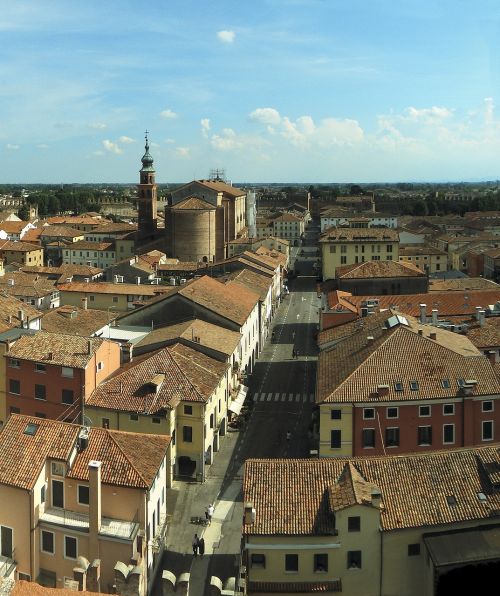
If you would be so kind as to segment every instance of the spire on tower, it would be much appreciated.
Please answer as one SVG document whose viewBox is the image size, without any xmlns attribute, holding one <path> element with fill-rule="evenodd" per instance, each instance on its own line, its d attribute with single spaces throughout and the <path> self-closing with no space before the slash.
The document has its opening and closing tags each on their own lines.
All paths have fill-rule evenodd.
<svg viewBox="0 0 500 596">
<path fill-rule="evenodd" d="M 149 132 L 147 129 L 145 132 L 145 153 L 141 159 L 143 166 L 141 171 L 147 171 L 154 172 L 153 163 L 153 159 L 149 152 L 149 143 L 148 136 Z"/>
</svg>

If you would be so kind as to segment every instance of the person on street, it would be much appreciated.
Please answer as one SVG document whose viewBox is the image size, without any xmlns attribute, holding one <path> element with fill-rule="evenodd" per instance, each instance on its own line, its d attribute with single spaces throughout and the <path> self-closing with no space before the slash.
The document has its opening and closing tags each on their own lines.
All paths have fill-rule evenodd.
<svg viewBox="0 0 500 596">
<path fill-rule="evenodd" d="M 197 534 L 195 534 L 194 537 L 192 545 L 193 553 L 193 554 L 196 558 L 198 554 L 199 544 L 199 539 Z"/>
<path fill-rule="evenodd" d="M 214 513 L 214 508 L 213 504 L 210 504 L 207 509 L 208 517 L 208 525 L 211 525 L 212 518 Z"/>
<path fill-rule="evenodd" d="M 295 350 L 293 347 L 292 352 L 292 359 L 295 359 Z"/>
<path fill-rule="evenodd" d="M 202 536 L 199 540 L 198 544 L 199 552 L 200 556 L 203 556 L 205 552 L 205 542 L 203 537 Z"/>
</svg>

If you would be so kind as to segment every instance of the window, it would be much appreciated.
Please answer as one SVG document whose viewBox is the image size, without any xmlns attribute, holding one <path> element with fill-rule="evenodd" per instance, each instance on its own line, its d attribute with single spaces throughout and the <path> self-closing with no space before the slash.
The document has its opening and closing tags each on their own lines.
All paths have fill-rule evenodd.
<svg viewBox="0 0 500 596">
<path fill-rule="evenodd" d="M 327 572 L 328 570 L 328 554 L 324 553 L 326 554 L 314 554 L 314 572 Z"/>
<path fill-rule="evenodd" d="M 416 556 L 420 555 L 420 544 L 418 543 L 414 543 L 416 544 L 409 544 L 408 547 L 408 556 Z"/>
<path fill-rule="evenodd" d="M 443 443 L 446 444 L 451 444 L 455 442 L 454 429 L 455 424 L 447 424 L 443 425 Z"/>
<path fill-rule="evenodd" d="M 65 545 L 64 557 L 70 559 L 77 559 L 77 538 L 69 536 L 64 536 L 64 547 Z"/>
<path fill-rule="evenodd" d="M 89 301 L 93 302 L 95 300 L 95 296 L 91 295 L 89 297 Z"/>
<path fill-rule="evenodd" d="M 99 371 L 103 370 L 104 366 L 104 362 L 103 361 L 99 361 L 97 364 L 97 368 L 96 366 L 97 371 Z"/>
<path fill-rule="evenodd" d="M 118 297 L 117 296 L 113 296 L 112 302 L 113 301 L 115 303 L 119 302 L 118 301 Z"/>
<path fill-rule="evenodd" d="M 401 382 L 396 382 L 395 381 L 394 386 L 395 391 L 403 391 L 403 383 Z"/>
<path fill-rule="evenodd" d="M 390 428 L 386 428 L 386 446 L 389 447 L 398 447 L 399 445 L 399 428 L 397 427 L 388 427 Z"/>
<path fill-rule="evenodd" d="M 20 368 L 20 360 L 11 358 L 10 360 L 9 358 L 9 367 L 16 368 Z"/>
<path fill-rule="evenodd" d="M 52 507 L 64 508 L 64 482 L 56 480 L 52 480 Z"/>
<path fill-rule="evenodd" d="M 347 257 L 343 255 L 341 257 L 341 265 L 347 264 Z"/>
<path fill-rule="evenodd" d="M 347 567 L 348 569 L 352 569 L 361 568 L 362 564 L 361 551 L 348 551 L 347 554 Z"/>
<path fill-rule="evenodd" d="M 347 245 L 341 245 L 341 253 L 347 253 Z"/>
<path fill-rule="evenodd" d="M 192 441 L 192 427 L 190 426 L 183 426 L 183 441 L 191 443 Z"/>
<path fill-rule="evenodd" d="M 130 414 L 130 420 L 133 421 L 138 421 L 139 419 L 139 418 L 138 414 Z"/>
<path fill-rule="evenodd" d="M 46 530 L 41 530 L 41 551 L 48 554 L 55 554 L 54 543 L 54 533 Z"/>
<path fill-rule="evenodd" d="M 74 374 L 73 368 L 71 367 L 63 367 L 65 366 L 61 367 L 61 373 L 63 377 L 69 378 L 73 378 Z"/>
<path fill-rule="evenodd" d="M 432 443 L 432 426 L 419 426 L 418 429 L 418 445 L 431 445 Z"/>
<path fill-rule="evenodd" d="M 336 246 L 334 245 L 330 245 L 330 253 L 336 253 Z"/>
<path fill-rule="evenodd" d="M 335 448 L 336 449 L 341 448 L 341 430 L 332 430 L 331 433 L 331 449 Z"/>
<path fill-rule="evenodd" d="M 363 411 L 363 419 L 374 419 L 375 417 L 375 409 L 373 408 L 364 408 Z"/>
<path fill-rule="evenodd" d="M 431 416 L 431 406 L 419 406 L 419 417 L 427 417 Z"/>
<path fill-rule="evenodd" d="M 348 531 L 351 532 L 359 532 L 360 530 L 360 517 L 358 516 L 349 516 L 348 519 Z"/>
<path fill-rule="evenodd" d="M 73 404 L 74 400 L 74 394 L 73 390 L 67 389 L 62 389 L 62 403 L 68 405 L 69 405 Z"/>
<path fill-rule="evenodd" d="M 463 378 L 459 378 L 458 380 L 457 378 L 457 384 L 459 388 L 461 388 L 465 386 L 465 380 Z"/>
<path fill-rule="evenodd" d="M 35 384 L 35 399 L 42 400 L 46 400 L 46 386 L 44 385 L 39 384 Z"/>
<path fill-rule="evenodd" d="M 484 412 L 490 412 L 494 410 L 494 406 L 493 401 L 489 400 L 491 401 L 482 401 L 481 407 L 481 411 Z"/>
<path fill-rule="evenodd" d="M 454 415 L 455 411 L 455 407 L 454 404 L 444 404 L 443 407 L 443 415 Z"/>
<path fill-rule="evenodd" d="M 332 409 L 331 412 L 331 419 L 334 420 L 340 420 L 341 418 L 342 411 L 339 409 Z"/>
<path fill-rule="evenodd" d="M 266 558 L 264 554 L 251 554 L 251 567 L 254 568 L 260 568 L 265 569 L 266 565 Z"/>
<path fill-rule="evenodd" d="M 192 415 L 193 413 L 193 406 L 189 405 L 184 405 L 184 414 L 187 415 Z"/>
<path fill-rule="evenodd" d="M 44 364 L 39 363 L 35 363 L 35 372 L 44 373 L 46 372 L 46 365 Z"/>
<path fill-rule="evenodd" d="M 109 429 L 110 425 L 110 420 L 107 418 L 102 418 L 102 428 L 107 429 Z"/>
<path fill-rule="evenodd" d="M 375 446 L 375 429 L 367 428 L 362 430 L 362 442 L 363 448 L 374 448 Z"/>
<path fill-rule="evenodd" d="M 457 505 L 457 500 L 455 496 L 456 495 L 450 495 L 446 496 L 446 499 L 448 506 L 452 507 L 453 506 Z"/>
<path fill-rule="evenodd" d="M 18 380 L 10 379 L 9 382 L 9 392 L 13 394 L 19 395 L 20 393 L 20 381 Z"/>
<path fill-rule="evenodd" d="M 160 424 L 161 422 L 161 417 L 155 416 L 153 417 L 152 418 L 152 423 L 155 424 Z"/>
<path fill-rule="evenodd" d="M 291 572 L 298 572 L 298 555 L 296 554 L 285 554 L 285 571 L 290 573 Z"/>
<path fill-rule="evenodd" d="M 488 441 L 493 440 L 493 421 L 483 421 L 482 424 L 482 440 L 484 441 Z"/>
<path fill-rule="evenodd" d="M 89 505 L 89 486 L 83 485 L 78 485 L 78 503 L 82 505 Z"/>
<path fill-rule="evenodd" d="M 398 418 L 398 407 L 388 407 L 386 411 L 386 417 L 389 418 Z"/>
<path fill-rule="evenodd" d="M 41 487 L 40 492 L 40 501 L 42 504 L 45 503 L 46 499 L 46 484 L 45 484 Z"/>
<path fill-rule="evenodd" d="M 410 381 L 410 389 L 413 391 L 417 391 L 419 388 L 418 382 L 416 381 Z"/>
</svg>

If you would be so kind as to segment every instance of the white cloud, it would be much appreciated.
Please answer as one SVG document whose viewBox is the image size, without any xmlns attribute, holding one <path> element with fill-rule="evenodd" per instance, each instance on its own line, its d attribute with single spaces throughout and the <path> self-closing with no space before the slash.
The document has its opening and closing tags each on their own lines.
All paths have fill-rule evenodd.
<svg viewBox="0 0 500 596">
<path fill-rule="evenodd" d="M 250 120 L 269 125 L 277 125 L 281 122 L 281 117 L 279 113 L 276 109 L 267 107 L 269 108 L 258 108 L 251 112 L 249 116 Z"/>
<path fill-rule="evenodd" d="M 165 143 L 168 144 L 175 144 L 175 139 L 171 138 L 167 138 L 166 140 L 165 138 Z"/>
<path fill-rule="evenodd" d="M 48 149 L 49 147 L 49 145 L 42 143 L 43 144 L 39 144 L 38 143 L 37 148 L 42 149 Z"/>
<path fill-rule="evenodd" d="M 102 141 L 102 144 L 105 150 L 112 153 L 117 154 L 122 154 L 123 150 L 115 143 L 107 139 Z"/>
<path fill-rule="evenodd" d="M 292 144 L 296 146 L 308 147 L 322 147 L 343 146 L 356 144 L 362 141 L 364 137 L 364 131 L 356 120 L 348 119 L 326 118 L 316 124 L 311 116 L 305 115 L 300 117 L 294 122 L 287 117 L 282 118 L 280 134 Z"/>
<path fill-rule="evenodd" d="M 226 151 L 232 150 L 238 148 L 242 146 L 242 142 L 237 136 L 234 130 L 230 128 L 226 128 L 222 130 L 221 135 L 214 134 L 211 139 L 211 144 L 214 148 L 219 150 Z"/>
<path fill-rule="evenodd" d="M 119 139 L 120 142 L 126 144 L 130 144 L 135 143 L 135 139 L 133 139 L 127 136 L 120 136 Z"/>
<path fill-rule="evenodd" d="M 20 147 L 20 145 L 16 144 L 7 144 L 6 147 L 9 150 L 18 150 Z"/>
<path fill-rule="evenodd" d="M 201 129 L 203 137 L 208 138 L 208 135 L 211 128 L 210 121 L 208 118 L 204 118 L 200 120 L 201 125 Z"/>
<path fill-rule="evenodd" d="M 175 152 L 176 156 L 182 158 L 190 158 L 190 148 L 188 147 L 176 147 Z"/>
<path fill-rule="evenodd" d="M 452 111 L 445 107 L 440 107 L 434 106 L 430 108 L 419 109 L 412 107 L 408 107 L 406 110 L 407 115 L 412 119 L 417 120 L 422 120 L 429 123 L 438 120 L 440 120 L 451 117 L 453 113 Z"/>
<path fill-rule="evenodd" d="M 92 122 L 94 123 L 90 123 L 89 126 L 90 128 L 100 130 L 108 128 L 106 127 L 108 126 L 104 123 L 100 122 Z"/>
<path fill-rule="evenodd" d="M 484 117 L 485 121 L 487 124 L 491 124 L 494 120 L 494 111 L 495 107 L 493 98 L 492 97 L 488 97 L 484 99 Z"/>
<path fill-rule="evenodd" d="M 179 115 L 169 108 L 167 108 L 160 113 L 160 114 L 163 118 L 168 119 L 174 119 L 178 117 L 178 116 Z"/>
<path fill-rule="evenodd" d="M 234 42 L 235 36 L 235 32 L 231 30 L 222 30 L 217 32 L 217 37 L 221 42 L 230 44 Z"/>
</svg>

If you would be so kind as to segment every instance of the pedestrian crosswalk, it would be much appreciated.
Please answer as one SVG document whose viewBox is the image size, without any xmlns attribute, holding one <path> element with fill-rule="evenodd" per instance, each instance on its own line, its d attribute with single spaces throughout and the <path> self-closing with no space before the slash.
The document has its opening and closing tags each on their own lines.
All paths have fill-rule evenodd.
<svg viewBox="0 0 500 596">
<path fill-rule="evenodd" d="M 253 402 L 282 402 L 307 403 L 314 403 L 315 399 L 314 393 L 295 393 L 273 392 L 262 392 L 253 394 Z"/>
</svg>

